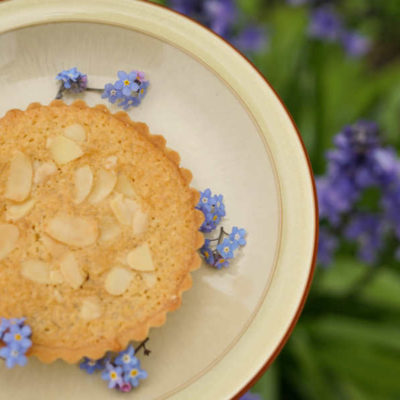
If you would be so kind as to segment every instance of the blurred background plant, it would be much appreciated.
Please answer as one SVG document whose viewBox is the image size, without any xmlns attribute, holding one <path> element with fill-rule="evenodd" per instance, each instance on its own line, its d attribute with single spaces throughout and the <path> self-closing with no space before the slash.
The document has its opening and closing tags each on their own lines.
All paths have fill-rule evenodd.
<svg viewBox="0 0 400 400">
<path fill-rule="evenodd" d="M 321 230 L 317 269 L 307 304 L 290 340 L 274 364 L 243 399 L 288 400 L 400 400 L 400 160 L 397 153 L 400 148 L 400 0 L 157 0 L 164 4 L 197 20 L 215 31 L 247 55 L 263 73 L 282 98 L 295 120 L 308 150 L 316 176 L 320 206 Z"/>
</svg>

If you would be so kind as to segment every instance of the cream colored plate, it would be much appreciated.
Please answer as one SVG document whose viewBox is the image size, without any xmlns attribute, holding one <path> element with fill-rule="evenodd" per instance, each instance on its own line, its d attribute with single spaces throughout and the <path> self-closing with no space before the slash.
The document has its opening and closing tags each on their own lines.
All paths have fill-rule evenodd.
<svg viewBox="0 0 400 400">
<path fill-rule="evenodd" d="M 152 4 L 130 0 L 14 0 L 0 3 L 0 116 L 11 108 L 25 108 L 31 101 L 50 102 L 58 89 L 54 77 L 60 70 L 75 66 L 89 75 L 90 86 L 101 86 L 116 79 L 117 70 L 141 69 L 147 73 L 151 82 L 151 88 L 141 106 L 131 112 L 132 118 L 148 123 L 153 133 L 163 133 L 170 146 L 181 154 L 183 165 L 194 172 L 194 185 L 200 189 L 211 187 L 213 191 L 224 194 L 227 210 L 226 229 L 238 224 L 248 230 L 248 243 L 229 270 L 219 271 L 204 266 L 194 274 L 194 288 L 185 294 L 182 308 L 169 316 L 166 326 L 151 332 L 150 348 L 153 352 L 149 358 L 141 357 L 150 377 L 126 398 L 157 399 L 223 400 L 235 396 L 274 355 L 294 323 L 310 280 L 316 240 L 316 208 L 311 175 L 304 150 L 294 126 L 277 96 L 252 66 L 226 43 L 190 20 Z M 9 371 L 0 365 L 1 399 L 10 396 L 19 400 L 64 399 L 119 399 L 118 393 L 109 391 L 99 376 L 88 376 L 77 367 L 58 362 L 50 367 L 31 359 L 27 367 Z M 82 97 L 91 105 L 103 102 L 97 94 L 87 93 Z"/>
</svg>

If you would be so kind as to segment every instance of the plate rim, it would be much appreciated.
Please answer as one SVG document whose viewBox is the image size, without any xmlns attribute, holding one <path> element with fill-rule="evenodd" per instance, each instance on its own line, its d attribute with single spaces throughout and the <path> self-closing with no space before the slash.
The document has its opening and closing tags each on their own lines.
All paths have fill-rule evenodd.
<svg viewBox="0 0 400 400">
<path fill-rule="evenodd" d="M 314 237 L 311 262 L 308 271 L 308 277 L 303 289 L 302 296 L 300 300 L 288 327 L 282 337 L 274 352 L 267 358 L 265 362 L 258 371 L 243 387 L 235 394 L 232 399 L 237 399 L 253 386 L 254 384 L 268 368 L 273 362 L 284 346 L 291 334 L 300 316 L 306 301 L 311 285 L 316 263 L 318 243 L 318 232 L 319 228 L 318 219 L 318 204 L 315 183 L 312 170 L 311 163 L 299 131 L 290 113 L 280 97 L 264 75 L 259 71 L 257 67 L 238 50 L 228 42 L 200 23 L 165 6 L 159 4 L 153 3 L 148 0 L 142 0 L 135 2 L 145 4 L 148 6 L 160 9 L 167 13 L 173 13 L 177 18 L 182 18 L 210 34 L 216 39 L 223 42 L 227 45 L 244 61 L 252 68 L 253 72 L 257 74 L 274 94 L 275 98 L 280 104 L 280 106 L 290 120 L 291 126 L 296 134 L 298 142 L 302 150 L 302 154 L 307 166 L 309 182 L 311 183 L 314 214 Z M 18 6 L 12 5 L 16 10 L 24 7 L 31 8 L 40 1 L 24 0 L 10 0 L 1 3 L 0 6 L 14 3 Z M 46 23 L 42 21 L 35 24 L 29 23 L 12 28 L 0 30 L 5 32 L 33 25 Z M 62 0 L 45 0 L 39 2 L 46 5 L 63 3 Z M 113 0 L 113 6 L 120 5 L 121 7 L 125 0 Z M 84 0 L 83 3 L 93 3 L 93 0 Z M 54 20 L 48 22 L 63 22 Z M 109 25 L 115 25 L 115 23 L 109 22 Z M 88 19 L 87 22 L 96 22 Z M 103 21 L 97 21 L 100 23 L 106 23 Z M 133 25 L 129 28 L 134 29 Z"/>
</svg>

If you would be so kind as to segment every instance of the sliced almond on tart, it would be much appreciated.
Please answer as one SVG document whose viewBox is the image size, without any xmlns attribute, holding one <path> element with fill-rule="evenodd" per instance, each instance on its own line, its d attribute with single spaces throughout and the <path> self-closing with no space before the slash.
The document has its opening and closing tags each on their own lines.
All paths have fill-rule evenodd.
<svg viewBox="0 0 400 400">
<path fill-rule="evenodd" d="M 117 177 L 115 173 L 111 171 L 107 171 L 102 169 L 100 169 L 97 174 L 95 178 L 94 186 L 88 200 L 92 204 L 96 204 L 100 202 L 110 195 L 113 190 L 115 186 L 117 181 Z"/>
<path fill-rule="evenodd" d="M 80 158 L 84 154 L 80 146 L 74 141 L 70 139 L 63 136 L 56 136 L 50 140 L 48 146 L 53 159 L 58 165 L 64 165 L 74 160 Z"/>
<path fill-rule="evenodd" d="M 46 229 L 46 233 L 55 239 L 70 246 L 83 247 L 90 246 L 96 242 L 98 235 L 98 230 L 97 223 L 94 219 L 60 214 L 49 221 Z"/>
<path fill-rule="evenodd" d="M 91 191 L 93 183 L 93 175 L 91 170 L 89 166 L 85 164 L 85 166 L 78 168 L 75 172 L 74 178 L 75 194 L 74 203 L 79 204 L 83 202 L 87 198 Z"/>
<path fill-rule="evenodd" d="M 129 271 L 122 267 L 113 267 L 108 274 L 105 280 L 105 290 L 110 294 L 115 296 L 123 294 L 128 288 L 131 282 L 133 275 L 131 271 Z"/>
<path fill-rule="evenodd" d="M 31 199 L 21 204 L 13 204 L 15 205 L 10 204 L 6 206 L 6 212 L 5 217 L 7 221 L 16 221 L 22 218 L 29 213 L 34 206 L 35 204 L 35 199 Z"/>
<path fill-rule="evenodd" d="M 25 200 L 29 195 L 31 190 L 33 173 L 33 169 L 31 161 L 28 156 L 21 152 L 17 152 L 11 162 L 8 179 L 6 185 L 5 198 L 16 201 L 21 202 Z"/>
<path fill-rule="evenodd" d="M 48 264 L 43 261 L 39 260 L 32 259 L 32 260 L 23 261 L 21 264 L 21 272 L 24 277 L 34 282 L 43 284 L 47 284 L 51 283 L 50 276 L 50 268 Z"/>
<path fill-rule="evenodd" d="M 128 253 L 126 261 L 129 266 L 133 269 L 138 271 L 142 271 L 146 272 L 155 270 L 154 264 L 152 258 L 150 249 L 147 243 L 144 243 Z"/>
<path fill-rule="evenodd" d="M 0 224 L 0 260 L 6 258 L 10 252 L 11 252 L 16 248 L 19 237 L 19 231 L 17 227 L 11 224 Z"/>
</svg>

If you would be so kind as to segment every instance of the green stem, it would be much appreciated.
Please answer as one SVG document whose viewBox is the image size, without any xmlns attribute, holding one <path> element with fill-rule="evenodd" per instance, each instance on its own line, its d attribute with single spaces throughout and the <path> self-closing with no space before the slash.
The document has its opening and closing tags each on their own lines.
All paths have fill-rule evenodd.
<svg viewBox="0 0 400 400">
<path fill-rule="evenodd" d="M 311 50 L 311 56 L 313 60 L 314 70 L 314 126 L 315 130 L 314 141 L 314 145 L 312 149 L 312 155 L 314 170 L 317 174 L 323 172 L 324 162 L 324 145 L 323 138 L 325 133 L 324 124 L 325 119 L 324 90 L 324 72 L 325 74 L 324 61 L 323 46 L 321 43 L 315 42 Z"/>
<path fill-rule="evenodd" d="M 372 265 L 374 266 L 369 266 L 366 272 L 362 275 L 360 279 L 355 282 L 351 287 L 345 296 L 345 299 L 353 299 L 358 297 L 363 290 L 369 283 L 373 281 L 376 276 L 381 269 L 378 265 Z"/>
</svg>

